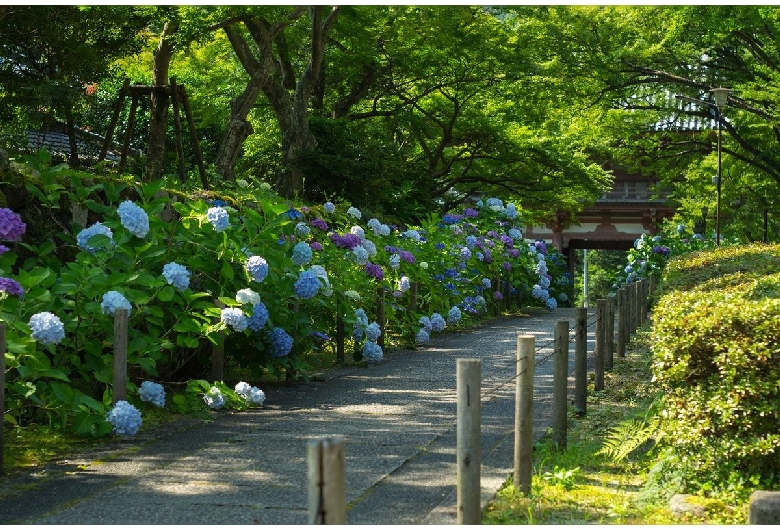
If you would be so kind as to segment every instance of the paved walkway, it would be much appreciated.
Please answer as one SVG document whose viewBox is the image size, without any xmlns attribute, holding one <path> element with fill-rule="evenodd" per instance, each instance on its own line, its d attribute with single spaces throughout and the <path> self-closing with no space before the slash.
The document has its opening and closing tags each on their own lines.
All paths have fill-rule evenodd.
<svg viewBox="0 0 780 530">
<path fill-rule="evenodd" d="M 340 369 L 329 374 L 325 381 L 263 387 L 267 397 L 264 407 L 240 413 L 214 412 L 214 421 L 206 424 L 183 418 L 155 432 L 140 432 L 137 436 L 47 467 L 42 473 L 0 481 L 0 524 L 306 524 L 308 520 L 307 441 L 328 435 L 345 439 L 347 524 L 456 524 L 456 363 L 459 358 L 480 358 L 482 379 L 482 506 L 494 496 L 513 469 L 516 336 L 529 333 L 536 335 L 534 434 L 539 439 L 551 424 L 552 346 L 554 323 L 566 319 L 574 326 L 574 309 L 560 309 L 554 312 L 532 311 L 528 317 L 496 319 L 470 332 L 434 335 L 430 343 L 419 350 L 387 352 L 381 364 Z M 573 369 L 574 347 L 570 347 L 570 374 Z M 592 352 L 593 330 L 591 325 L 588 351 Z"/>
</svg>

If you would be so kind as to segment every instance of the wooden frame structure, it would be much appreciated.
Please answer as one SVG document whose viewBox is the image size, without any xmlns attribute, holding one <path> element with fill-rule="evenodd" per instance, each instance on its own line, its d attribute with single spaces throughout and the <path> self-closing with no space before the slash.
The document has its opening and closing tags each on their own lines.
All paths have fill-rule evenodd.
<svg viewBox="0 0 780 530">
<path fill-rule="evenodd" d="M 101 152 L 98 159 L 100 161 L 104 160 L 111 144 L 115 128 L 126 97 L 131 97 L 131 104 L 127 129 L 124 136 L 119 165 L 119 172 L 124 170 L 130 145 L 130 141 L 135 125 L 135 120 L 139 99 L 150 96 L 153 91 L 169 96 L 174 111 L 174 127 L 178 160 L 178 173 L 182 183 L 186 180 L 184 164 L 184 159 L 180 105 L 183 107 L 189 130 L 194 153 L 198 166 L 202 185 L 205 190 L 209 188 L 202 156 L 195 129 L 187 94 L 184 85 L 177 85 L 175 77 L 171 77 L 170 85 L 149 86 L 137 85 L 130 85 L 130 79 L 126 78 L 119 93 Z"/>
</svg>

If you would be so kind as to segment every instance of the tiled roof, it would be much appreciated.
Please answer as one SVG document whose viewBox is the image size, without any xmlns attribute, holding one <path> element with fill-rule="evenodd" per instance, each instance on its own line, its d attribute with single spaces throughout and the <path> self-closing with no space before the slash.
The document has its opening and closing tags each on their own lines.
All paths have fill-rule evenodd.
<svg viewBox="0 0 780 530">
<path fill-rule="evenodd" d="M 36 151 L 43 148 L 50 152 L 55 159 L 67 160 L 70 155 L 70 148 L 69 139 L 62 124 L 56 124 L 46 129 L 36 130 L 27 129 L 28 145 L 30 149 Z M 80 160 L 96 162 L 100 154 L 104 141 L 103 137 L 85 130 L 77 128 L 77 147 Z M 121 147 L 113 143 L 107 153 L 105 159 L 110 162 L 119 163 L 121 155 Z M 130 149 L 129 156 L 135 156 L 139 154 L 138 150 Z"/>
</svg>

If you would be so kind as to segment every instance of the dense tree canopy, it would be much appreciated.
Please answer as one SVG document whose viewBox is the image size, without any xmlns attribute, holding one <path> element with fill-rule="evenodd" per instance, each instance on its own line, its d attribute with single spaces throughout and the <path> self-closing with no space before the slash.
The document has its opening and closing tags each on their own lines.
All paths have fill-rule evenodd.
<svg viewBox="0 0 780 530">
<path fill-rule="evenodd" d="M 717 129 L 710 90 L 722 86 L 732 89 L 727 106 L 721 111 L 724 208 L 730 227 L 748 239 L 762 238 L 763 220 L 780 214 L 776 198 L 780 180 L 776 45 L 780 10 L 770 6 L 522 6 L 491 8 L 472 6 L 226 6 L 136 7 L 10 6 L 0 11 L 0 94 L 4 122 L 36 126 L 46 118 L 75 123 L 84 115 L 97 132 L 106 127 L 112 101 L 125 76 L 142 83 L 168 84 L 170 75 L 187 85 L 203 151 L 213 179 L 267 181 L 285 195 L 317 200 L 337 197 L 396 214 L 414 216 L 453 206 L 481 194 L 499 195 L 522 204 L 541 217 L 560 210 L 573 213 L 601 194 L 612 178 L 603 168 L 613 163 L 664 177 L 688 216 L 695 217 L 704 205 L 714 211 L 712 175 L 717 171 Z M 133 138 L 147 153 L 144 179 L 174 172 L 170 120 L 165 99 L 151 102 L 151 114 L 138 118 L 146 130 Z M 107 92 L 90 101 L 85 90 L 90 83 Z M 675 94 L 704 101 L 701 105 L 679 101 Z"/>
</svg>

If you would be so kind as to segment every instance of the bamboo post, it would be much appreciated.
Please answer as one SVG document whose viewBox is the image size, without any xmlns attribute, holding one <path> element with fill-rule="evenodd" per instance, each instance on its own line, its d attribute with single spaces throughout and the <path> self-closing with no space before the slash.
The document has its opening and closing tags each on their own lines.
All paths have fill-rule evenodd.
<svg viewBox="0 0 780 530">
<path fill-rule="evenodd" d="M 575 390 L 574 409 L 577 414 L 582 415 L 586 415 L 587 403 L 587 309 L 583 307 L 575 308 L 576 329 L 575 327 Z"/>
<path fill-rule="evenodd" d="M 553 445 L 558 449 L 565 449 L 567 444 L 567 400 L 568 378 L 568 331 L 569 323 L 565 320 L 556 321 L 554 332 L 555 348 L 554 359 L 553 424 L 552 437 Z"/>
<path fill-rule="evenodd" d="M 527 496 L 531 495 L 533 452 L 533 395 L 535 339 L 534 335 L 517 335 L 517 361 L 515 417 L 514 464 L 514 473 L 513 482 L 515 489 Z"/>
<path fill-rule="evenodd" d="M 458 524 L 479 524 L 481 520 L 481 424 L 481 388 L 480 359 L 457 359 L 457 366 L 457 514 Z"/>
<path fill-rule="evenodd" d="M 113 393 L 112 404 L 116 404 L 119 401 L 127 399 L 127 347 L 128 325 L 128 318 L 129 312 L 125 309 L 116 309 L 114 316 L 114 344 L 113 367 Z"/>
<path fill-rule="evenodd" d="M 626 289 L 622 287 L 618 290 L 617 301 L 617 355 L 621 358 L 625 357 L 627 317 Z"/>
<path fill-rule="evenodd" d="M 307 450 L 308 474 L 308 524 L 319 524 L 342 525 L 346 524 L 345 463 L 345 444 L 343 440 L 336 438 L 322 438 L 313 440 L 309 440 Z"/>
<path fill-rule="evenodd" d="M 377 306 L 377 322 L 380 327 L 380 336 L 377 342 L 378 345 L 384 349 L 385 343 L 385 310 L 384 303 L 385 291 L 383 287 L 377 287 L 377 295 L 378 299 Z"/>
<path fill-rule="evenodd" d="M 5 379 L 5 363 L 6 341 L 6 330 L 4 322 L 0 322 L 0 475 L 4 475 L 4 461 L 3 457 L 4 453 L 4 422 L 3 418 L 5 409 L 4 397 Z"/>
<path fill-rule="evenodd" d="M 614 363 L 614 354 L 615 318 L 615 301 L 613 297 L 609 296 L 607 298 L 606 311 L 605 334 L 605 370 L 612 370 Z"/>
<path fill-rule="evenodd" d="M 599 391 L 604 389 L 604 371 L 605 349 L 605 334 L 606 312 L 606 305 L 607 301 L 604 299 L 597 299 L 597 306 L 596 334 L 595 355 L 595 390 Z"/>
</svg>

